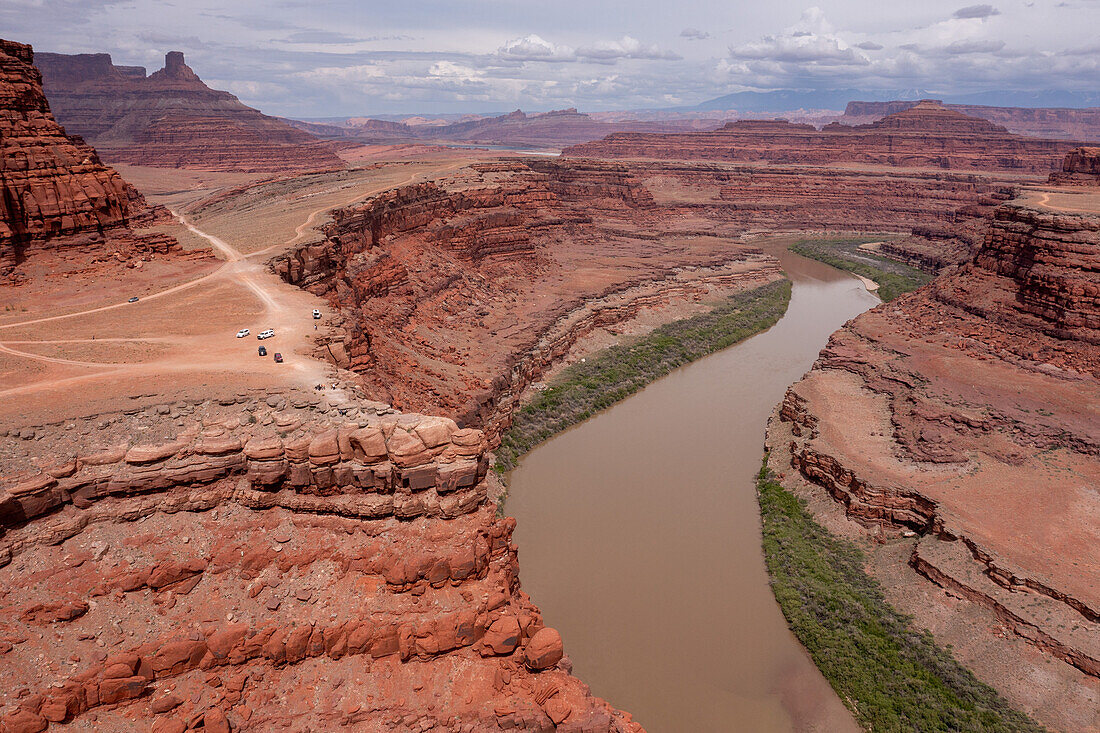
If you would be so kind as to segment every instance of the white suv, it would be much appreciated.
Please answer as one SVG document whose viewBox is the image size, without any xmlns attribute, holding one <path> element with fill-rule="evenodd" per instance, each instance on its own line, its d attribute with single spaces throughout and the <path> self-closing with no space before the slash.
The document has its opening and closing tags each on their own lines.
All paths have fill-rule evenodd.
<svg viewBox="0 0 1100 733">
<path fill-rule="evenodd" d="M 312 310 L 312 315 L 314 319 L 320 319 L 322 316 L 321 312 L 317 309 Z"/>
<path fill-rule="evenodd" d="M 261 332 L 257 335 L 257 339 L 262 340 L 276 336 L 273 329 L 268 329 Z"/>
<path fill-rule="evenodd" d="M 250 330 L 246 328 L 239 330 L 236 334 L 236 338 L 244 338 L 250 334 Z"/>
</svg>

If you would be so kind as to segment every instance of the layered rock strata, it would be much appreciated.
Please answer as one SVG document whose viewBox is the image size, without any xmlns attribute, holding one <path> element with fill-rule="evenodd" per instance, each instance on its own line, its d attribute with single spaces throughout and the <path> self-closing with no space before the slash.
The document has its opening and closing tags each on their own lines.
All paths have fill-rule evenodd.
<svg viewBox="0 0 1100 733">
<path fill-rule="evenodd" d="M 355 141 L 372 144 L 414 141 L 448 141 L 540 147 L 561 146 L 597 140 L 609 134 L 622 131 L 643 132 L 673 132 L 684 129 L 713 128 L 717 123 L 703 120 L 655 122 L 627 121 L 604 122 L 571 108 L 529 115 L 519 110 L 496 117 L 467 120 L 446 124 L 411 124 L 364 118 L 351 118 L 340 124 L 327 124 L 289 120 L 289 124 L 322 138 Z"/>
<path fill-rule="evenodd" d="M 1006 171 L 1045 175 L 1059 167 L 1063 156 L 1076 144 L 1064 141 L 1029 138 L 1009 133 L 1004 127 L 948 109 L 928 99 L 907 110 L 898 112 L 868 125 L 852 126 L 833 123 L 819 130 L 808 124 L 793 124 L 783 120 L 769 121 L 739 120 L 714 131 L 668 134 L 617 133 L 598 141 L 567 147 L 562 153 L 571 156 L 614 158 L 704 159 L 785 164 L 825 165 L 853 164 L 988 171 Z"/>
<path fill-rule="evenodd" d="M 913 294 L 860 316 L 834 335 L 809 375 L 790 389 L 769 430 L 774 463 L 781 471 L 792 466 L 803 479 L 829 492 L 849 518 L 894 535 L 918 535 L 909 556 L 909 567 L 925 579 L 993 614 L 1005 630 L 1073 668 L 1053 671 L 1071 682 L 1054 690 L 1016 685 L 1014 678 L 1033 663 L 1001 644 L 990 659 L 972 660 L 981 669 L 1000 664 L 1007 672 L 988 679 L 1022 707 L 1045 717 L 1057 728 L 1100 725 L 1093 713 L 1045 696 L 1092 689 L 1100 675 L 1100 523 L 1100 310 L 1100 215 L 1068 214 L 1012 203 L 998 208 L 974 262 Z M 1078 716 L 1071 725 L 1056 710 L 1060 706 Z"/>
<path fill-rule="evenodd" d="M 1100 186 L 1100 147 L 1082 147 L 1070 151 L 1065 157 L 1061 171 L 1051 174 L 1049 182 L 1056 185 L 1067 185 Z"/>
<path fill-rule="evenodd" d="M 320 355 L 359 374 L 373 396 L 415 410 L 449 415 L 464 424 L 483 426 L 494 437 L 507 421 L 518 396 L 583 335 L 674 299 L 700 299 L 717 290 L 764 282 L 778 275 L 776 262 L 746 241 L 754 234 L 781 231 L 891 231 L 912 234 L 916 228 L 935 226 L 944 238 L 957 237 L 964 258 L 976 236 L 979 218 L 1011 194 L 1005 185 L 975 175 L 914 171 L 909 172 L 817 170 L 691 163 L 615 163 L 576 160 L 508 162 L 475 165 L 436 182 L 405 187 L 335 213 L 322 241 L 301 247 L 273 263 L 281 277 L 329 299 L 345 316 L 345 331 L 330 338 Z"/>
<path fill-rule="evenodd" d="M 276 395 L 151 408 L 141 415 L 95 415 L 72 433 L 39 433 L 47 443 L 59 441 L 67 450 L 50 454 L 22 428 L 0 441 L 7 465 L 0 496 L 0 725 L 6 731 L 37 731 L 76 721 L 100 730 L 219 730 L 324 729 L 369 725 L 374 730 L 544 730 L 641 731 L 626 715 L 611 708 L 570 675 L 561 639 L 519 589 L 516 548 L 509 542 L 515 520 L 496 518 L 483 433 L 459 428 L 448 419 L 394 413 L 385 406 L 343 402 L 339 409 L 323 409 L 316 398 Z"/>
<path fill-rule="evenodd" d="M 1084 140 L 1100 140 L 1100 108 L 1045 108 L 1005 107 L 959 104 L 944 104 L 946 108 L 970 116 L 980 118 L 1004 127 L 1015 134 L 1048 139 Z M 836 121 L 849 125 L 862 125 L 872 123 L 886 116 L 910 109 L 920 103 L 916 100 L 908 101 L 897 100 L 885 102 L 869 102 L 855 101 L 849 102 L 843 115 Z"/>
<path fill-rule="evenodd" d="M 165 252 L 179 248 L 173 238 L 157 234 L 137 236 L 129 229 L 131 225 L 145 226 L 168 214 L 163 209 L 149 207 L 140 193 L 123 181 L 116 171 L 102 163 L 95 151 L 78 137 L 70 137 L 54 119 L 43 92 L 32 49 L 26 45 L 0 39 L 0 225 L 0 275 L 8 275 L 27 256 L 37 250 L 60 248 L 103 249 L 108 241 L 116 248 L 132 251 Z"/>
<path fill-rule="evenodd" d="M 143 67 L 114 67 L 108 54 L 71 55 L 39 53 L 46 94 L 60 122 L 96 146 L 107 161 L 114 163 L 221 171 L 274 172 L 339 169 L 345 166 L 330 146 L 311 135 L 245 105 L 228 92 L 210 89 L 186 63 L 180 51 L 166 53 L 164 68 L 147 76 Z"/>
</svg>

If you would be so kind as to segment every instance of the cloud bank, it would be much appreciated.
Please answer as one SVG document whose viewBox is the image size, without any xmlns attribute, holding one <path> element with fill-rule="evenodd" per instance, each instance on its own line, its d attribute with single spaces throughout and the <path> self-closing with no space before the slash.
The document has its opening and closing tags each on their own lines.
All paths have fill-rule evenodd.
<svg viewBox="0 0 1100 733">
<path fill-rule="evenodd" d="M 182 50 L 201 77 L 269 113 L 306 117 L 413 112 L 498 112 L 521 107 L 529 111 L 574 106 L 587 110 L 677 106 L 743 90 L 911 89 L 950 96 L 993 90 L 1100 92 L 1100 48 L 1093 29 L 1100 26 L 1100 2 L 1081 0 L 1060 5 L 1020 2 L 960 6 L 958 0 L 900 4 L 869 0 L 833 0 L 825 11 L 802 0 L 784 0 L 750 6 L 689 0 L 672 5 L 654 0 L 557 0 L 553 3 L 521 3 L 498 0 L 432 0 L 404 4 L 333 0 L 326 1 L 190 0 L 187 4 L 157 0 L 8 0 L 0 5 L 0 27 L 6 37 L 32 43 L 41 51 L 112 53 L 116 63 L 159 68 L 166 50 Z"/>
</svg>

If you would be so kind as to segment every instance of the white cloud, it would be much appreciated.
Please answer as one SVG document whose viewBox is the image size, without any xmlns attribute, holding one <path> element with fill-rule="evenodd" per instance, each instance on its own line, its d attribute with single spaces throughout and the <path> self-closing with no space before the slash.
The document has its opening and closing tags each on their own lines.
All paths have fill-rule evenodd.
<svg viewBox="0 0 1100 733">
<path fill-rule="evenodd" d="M 820 8 L 813 7 L 804 11 L 798 23 L 780 34 L 764 36 L 761 40 L 729 48 L 731 59 L 747 61 L 758 61 L 785 64 L 812 64 L 822 66 L 862 66 L 870 63 L 869 58 L 835 34 Z"/>
<path fill-rule="evenodd" d="M 518 61 L 570 61 L 576 58 L 575 51 L 571 47 L 552 43 L 535 34 L 529 35 L 509 41 L 496 51 L 496 55 L 504 59 Z"/>
<path fill-rule="evenodd" d="M 429 14 L 417 3 L 357 3 L 353 0 L 311 1 L 215 0 L 0 0 L 0 23 L 5 37 L 34 44 L 37 50 L 69 53 L 110 52 L 118 63 L 160 68 L 166 50 L 180 49 L 200 76 L 270 113 L 305 116 L 398 112 L 534 110 L 577 106 L 583 110 L 620 109 L 693 103 L 741 89 L 922 89 L 943 96 L 1002 89 L 1100 91 L 1100 60 L 1094 28 L 1100 27 L 1100 1 L 1073 0 L 1067 5 L 989 0 L 927 0 L 923 3 L 892 3 L 881 0 L 829 0 L 827 13 L 810 5 L 821 0 L 775 0 L 745 8 L 712 0 L 678 0 L 674 13 L 666 0 L 554 0 L 550 3 L 496 2 L 453 0 L 433 3 Z M 715 56 L 717 37 L 731 49 L 722 59 Z"/>
<path fill-rule="evenodd" d="M 645 44 L 630 36 L 623 36 L 619 41 L 602 41 L 589 46 L 578 49 L 576 53 L 578 57 L 601 62 L 613 62 L 620 59 L 678 60 L 680 56 L 670 51 L 661 50 L 657 45 Z"/>
<path fill-rule="evenodd" d="M 442 60 L 430 65 L 428 72 L 431 77 L 444 77 L 469 81 L 476 80 L 483 76 L 483 72 L 468 66 L 446 60 Z"/>
</svg>

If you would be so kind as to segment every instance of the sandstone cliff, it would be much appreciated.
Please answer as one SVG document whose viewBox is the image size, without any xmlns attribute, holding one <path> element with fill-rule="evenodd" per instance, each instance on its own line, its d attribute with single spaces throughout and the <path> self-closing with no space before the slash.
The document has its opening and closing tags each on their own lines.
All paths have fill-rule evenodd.
<svg viewBox="0 0 1100 733">
<path fill-rule="evenodd" d="M 1100 185 L 1100 147 L 1082 147 L 1073 150 L 1067 154 L 1060 172 L 1052 173 L 1048 182 L 1057 185 L 1074 185 L 1095 186 Z"/>
<path fill-rule="evenodd" d="M 394 413 L 383 405 L 347 404 L 332 410 L 312 396 L 290 393 L 168 404 L 135 416 L 113 414 L 90 417 L 72 434 L 55 425 L 38 445 L 4 429 L 0 450 L 6 460 L 0 495 L 0 729 L 18 733 L 77 721 L 103 731 L 160 731 L 300 728 L 318 730 L 369 725 L 372 730 L 576 730 L 639 733 L 642 728 L 598 698 L 570 674 L 561 639 L 519 588 L 516 547 L 510 541 L 514 520 L 495 517 L 484 435 L 444 419 Z"/>
<path fill-rule="evenodd" d="M 38 56 L 47 96 L 59 121 L 97 147 L 108 162 L 225 171 L 270 172 L 336 169 L 344 166 L 329 145 L 302 131 L 243 104 L 231 93 L 209 89 L 185 62 L 182 52 L 168 52 L 164 68 L 146 77 L 143 67 L 114 67 L 108 54 L 67 55 L 43 53 Z"/>
<path fill-rule="evenodd" d="M 963 260 L 978 246 L 981 218 L 1010 195 L 1008 187 L 984 177 L 925 171 L 878 172 L 722 165 L 709 163 L 624 163 L 529 160 L 475 165 L 436 181 L 391 191 L 363 204 L 336 211 L 322 241 L 302 246 L 273 263 L 281 277 L 325 297 L 344 314 L 344 335 L 326 345 L 320 355 L 359 374 L 372 397 L 424 412 L 448 415 L 464 424 L 484 427 L 493 438 L 507 424 L 519 394 L 588 332 L 635 316 L 640 310 L 676 298 L 700 299 L 712 290 L 760 282 L 777 276 L 776 264 L 744 239 L 754 233 L 782 231 L 886 231 L 922 234 L 934 229 L 939 239 L 912 238 L 939 248 L 938 258 L 952 245 Z"/>
<path fill-rule="evenodd" d="M 615 133 L 603 140 L 569 147 L 562 154 L 573 156 L 645 158 L 698 159 L 816 165 L 854 164 L 1047 174 L 1059 166 L 1063 157 L 1075 144 L 1061 141 L 1034 139 L 1011 134 L 1003 127 L 948 109 L 928 99 L 907 110 L 901 111 L 868 125 L 854 127 L 833 123 L 821 129 L 782 121 L 740 121 L 729 123 L 717 131 L 670 134 Z"/>
<path fill-rule="evenodd" d="M 946 103 L 945 107 L 969 116 L 981 118 L 1002 126 L 1015 134 L 1048 139 L 1084 140 L 1100 141 L 1100 108 L 1044 108 L 1000 107 Z M 913 108 L 919 102 L 909 101 L 870 102 L 855 101 L 849 102 L 843 116 L 836 121 L 848 125 L 862 125 L 872 123 L 886 116 Z"/>
<path fill-rule="evenodd" d="M 474 143 L 532 146 L 563 146 L 596 140 L 615 132 L 671 132 L 696 126 L 713 127 L 717 123 L 691 120 L 682 122 L 599 121 L 573 108 L 529 115 L 519 110 L 502 116 L 457 122 L 443 125 L 417 125 L 362 118 L 353 118 L 340 125 L 325 124 L 288 120 L 291 125 L 323 138 L 350 139 L 366 143 L 381 143 L 416 140 L 431 141 L 458 141 Z"/>
<path fill-rule="evenodd" d="M 1000 629 L 1067 665 L 1055 668 L 1006 642 L 973 640 L 965 660 L 1022 707 L 1058 728 L 1087 729 L 1100 723 L 1091 710 L 1057 697 L 1065 690 L 1089 690 L 1100 676 L 1100 537 L 1095 519 L 1100 506 L 1100 318 L 1100 214 L 1067 214 L 1020 203 L 997 208 L 981 248 L 970 264 L 915 293 L 860 316 L 832 337 L 813 370 L 789 391 L 769 433 L 777 467 L 789 466 L 835 499 L 846 516 L 896 537 L 900 529 L 916 536 L 907 560 L 912 571 L 991 616 Z M 972 635 L 966 611 L 940 593 L 931 594 L 942 609 L 903 608 L 954 640 Z M 915 579 L 905 584 L 896 602 L 928 596 Z M 1026 681 L 1041 668 L 1065 683 L 1038 687 Z"/>
<path fill-rule="evenodd" d="M 121 248 L 165 251 L 176 247 L 174 240 L 162 235 L 134 236 L 127 227 L 132 223 L 144 223 L 165 215 L 162 209 L 151 209 L 140 194 L 112 169 L 102 163 L 94 150 L 78 137 L 70 137 L 54 119 L 43 93 L 31 46 L 0 40 L 0 192 L 0 275 L 7 275 L 34 250 L 64 247 L 101 248 L 108 239 Z"/>
</svg>

